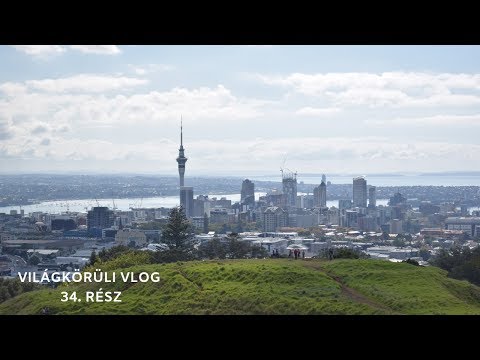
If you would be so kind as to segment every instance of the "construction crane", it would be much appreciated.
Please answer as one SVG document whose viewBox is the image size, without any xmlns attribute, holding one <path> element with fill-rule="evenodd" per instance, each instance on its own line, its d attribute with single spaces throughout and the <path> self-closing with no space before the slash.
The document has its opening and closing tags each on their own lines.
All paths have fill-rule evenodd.
<svg viewBox="0 0 480 360">
<path fill-rule="evenodd" d="M 113 210 L 115 211 L 117 209 L 115 204 L 113 190 L 112 192 L 112 196 Z"/>
<path fill-rule="evenodd" d="M 287 155 L 286 153 L 283 159 L 282 165 L 281 165 L 280 169 L 282 176 L 283 179 L 283 174 L 285 166 L 285 164 L 287 159 Z"/>
</svg>

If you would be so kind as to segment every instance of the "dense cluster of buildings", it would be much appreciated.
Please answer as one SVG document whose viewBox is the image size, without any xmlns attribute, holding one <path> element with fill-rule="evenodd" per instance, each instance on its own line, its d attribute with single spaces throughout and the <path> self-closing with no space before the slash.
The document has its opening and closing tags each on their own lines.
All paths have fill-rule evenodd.
<svg viewBox="0 0 480 360">
<path fill-rule="evenodd" d="M 295 246 L 310 256 L 317 256 L 327 249 L 345 247 L 362 251 L 374 258 L 394 260 L 417 257 L 423 261 L 440 249 L 457 245 L 475 247 L 480 236 L 480 212 L 470 213 L 467 208 L 452 202 L 433 203 L 428 201 L 412 202 L 397 191 L 389 200 L 388 205 L 377 205 L 377 187 L 367 184 L 365 177 L 354 177 L 352 184 L 352 196 L 338 200 L 338 206 L 327 206 L 327 196 L 329 185 L 324 174 L 319 185 L 313 188 L 313 194 L 297 193 L 297 172 L 282 170 L 282 186 L 256 198 L 255 185 L 251 180 L 245 178 L 240 187 L 240 201 L 235 203 L 223 197 L 219 198 L 206 195 L 194 195 L 193 187 L 185 185 L 185 167 L 187 160 L 183 143 L 183 127 L 181 127 L 179 154 L 177 158 L 179 177 L 179 200 L 185 214 L 193 226 L 199 243 L 208 241 L 215 237 L 223 241 L 228 241 L 228 232 L 238 232 L 240 239 L 263 247 L 270 252 L 285 255 Z M 8 214 L 0 214 L 0 275 L 9 274 L 20 267 L 55 267 L 82 268 L 87 262 L 91 252 L 118 245 L 147 249 L 157 249 L 151 244 L 160 242 L 162 226 L 168 221 L 169 208 L 135 208 L 125 211 L 96 206 L 85 212 L 67 212 L 60 214 L 37 212 L 27 214 L 13 210 Z"/>
</svg>

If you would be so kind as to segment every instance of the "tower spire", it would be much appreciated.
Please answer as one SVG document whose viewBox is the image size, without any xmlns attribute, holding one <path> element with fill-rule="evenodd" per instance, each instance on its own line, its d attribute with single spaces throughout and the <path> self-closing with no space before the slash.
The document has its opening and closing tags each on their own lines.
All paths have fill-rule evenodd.
<svg viewBox="0 0 480 360">
<path fill-rule="evenodd" d="M 184 180 L 185 164 L 187 160 L 187 159 L 184 154 L 183 139 L 183 118 L 181 115 L 181 142 L 179 150 L 179 154 L 176 160 L 178 164 L 178 168 L 180 177 L 180 187 L 184 186 Z"/>
<path fill-rule="evenodd" d="M 183 118 L 181 114 L 181 147 L 183 147 Z"/>
</svg>

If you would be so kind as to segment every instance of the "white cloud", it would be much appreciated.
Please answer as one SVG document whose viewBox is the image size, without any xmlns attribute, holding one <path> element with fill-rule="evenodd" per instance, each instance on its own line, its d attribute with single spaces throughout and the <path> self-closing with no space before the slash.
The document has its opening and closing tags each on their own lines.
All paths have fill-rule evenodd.
<svg viewBox="0 0 480 360">
<path fill-rule="evenodd" d="M 180 114 L 191 122 L 202 121 L 191 127 L 197 129 L 207 124 L 223 124 L 240 119 L 249 119 L 261 115 L 264 102 L 236 97 L 228 89 L 221 85 L 211 88 L 204 87 L 195 89 L 176 88 L 163 92 L 154 91 L 129 95 L 117 94 L 113 95 L 85 93 L 89 91 L 117 87 L 116 78 L 94 79 L 95 81 L 76 81 L 80 76 L 44 82 L 26 81 L 29 90 L 7 98 L 0 98 L 0 117 L 5 125 L 0 126 L 1 138 L 8 138 L 7 142 L 2 142 L 0 150 L 12 156 L 38 156 L 56 153 L 51 146 L 58 147 L 56 152 L 61 153 L 61 145 L 64 149 L 83 148 L 82 152 L 75 150 L 75 155 L 78 159 L 82 153 L 94 157 L 121 157 L 124 152 L 113 152 L 107 147 L 125 148 L 124 144 L 112 144 L 108 141 L 94 146 L 81 140 L 71 139 L 79 132 L 110 126 L 122 133 L 124 126 L 147 127 L 161 134 L 165 126 L 173 124 L 177 127 Z M 37 149 L 35 140 L 39 134 L 44 138 L 48 138 L 50 142 L 44 141 L 42 149 Z M 139 147 L 132 145 L 129 154 Z M 66 92 L 82 90 L 82 94 Z M 100 149 L 102 153 L 89 152 Z"/>
<path fill-rule="evenodd" d="M 333 115 L 338 113 L 342 111 L 342 109 L 340 108 L 319 108 L 305 107 L 296 111 L 297 116 L 298 115 L 309 116 L 324 116 Z"/>
<path fill-rule="evenodd" d="M 386 127 L 395 126 L 422 127 L 442 127 L 446 126 L 461 127 L 469 127 L 480 126 L 480 114 L 476 114 L 472 115 L 438 115 L 426 117 L 421 117 L 399 118 L 380 120 L 365 120 L 365 123 L 369 125 L 382 126 L 388 126 Z"/>
<path fill-rule="evenodd" d="M 38 58 L 43 59 L 47 59 L 53 56 L 58 55 L 65 53 L 67 49 L 89 54 L 110 55 L 116 55 L 121 53 L 121 49 L 115 45 L 72 45 L 68 46 L 58 45 L 12 45 L 13 48 L 26 54 Z"/>
<path fill-rule="evenodd" d="M 476 105 L 480 104 L 480 98 L 477 93 L 480 88 L 480 74 L 469 74 L 401 72 L 367 73 L 355 73 L 337 73 L 311 74 L 295 73 L 285 76 L 256 74 L 257 79 L 266 84 L 284 87 L 306 96 L 323 97 L 332 101 L 336 105 L 366 105 L 370 107 L 389 106 L 403 107 L 414 106 L 435 106 L 439 105 L 460 106 Z M 455 93 L 460 90 L 463 93 Z"/>
<path fill-rule="evenodd" d="M 12 45 L 15 49 L 29 55 L 40 58 L 46 58 L 54 55 L 58 55 L 65 52 L 65 48 L 60 45 Z"/>
<path fill-rule="evenodd" d="M 104 92 L 118 89 L 122 89 L 146 84 L 148 81 L 144 79 L 131 78 L 127 77 L 103 75 L 85 74 L 81 74 L 65 78 L 54 79 L 32 80 L 27 81 L 26 84 L 30 89 L 39 90 L 50 92 Z"/>
<path fill-rule="evenodd" d="M 134 73 L 141 76 L 157 72 L 162 72 L 174 70 L 176 68 L 172 65 L 164 64 L 153 64 L 139 65 L 135 65 L 129 64 L 129 66 Z"/>
<path fill-rule="evenodd" d="M 10 96 L 17 96 L 20 94 L 24 93 L 27 89 L 25 85 L 19 83 L 7 82 L 0 85 L 0 91 L 4 93 L 5 95 Z"/>
<path fill-rule="evenodd" d="M 119 47 L 115 45 L 72 45 L 69 47 L 73 50 L 79 51 L 83 53 L 99 54 L 110 55 L 115 55 L 121 53 L 121 51 Z"/>
<path fill-rule="evenodd" d="M 187 168 L 187 173 L 209 172 L 226 174 L 241 170 L 266 173 L 278 170 L 278 166 L 287 152 L 289 168 L 304 173 L 311 172 L 312 167 L 331 172 L 342 172 L 346 168 L 341 164 L 348 164 L 348 172 L 364 172 L 366 163 L 370 165 L 368 171 L 395 171 L 404 170 L 403 166 L 408 163 L 410 171 L 426 171 L 438 169 L 439 164 L 448 165 L 450 169 L 461 169 L 461 164 L 471 160 L 471 154 L 480 152 L 480 145 L 439 142 L 395 142 L 387 137 L 330 137 L 326 138 L 312 137 L 301 137 L 297 138 L 267 138 L 235 140 L 221 138 L 209 140 L 188 139 L 186 143 L 186 151 L 189 161 Z M 176 168 L 175 158 L 178 153 L 178 139 L 159 138 L 154 141 L 116 143 L 111 136 L 109 140 L 93 139 L 83 140 L 63 137 L 59 134 L 53 134 L 32 140 L 27 134 L 21 134 L 13 141 L 1 141 L 0 152 L 12 158 L 45 160 L 51 163 L 66 161 L 74 170 L 77 162 L 85 161 L 94 166 L 106 161 L 112 161 L 110 170 L 118 169 L 118 160 L 125 169 L 133 170 L 157 168 L 174 173 Z M 148 131 L 158 131 L 168 125 L 164 123 L 158 128 L 151 127 Z"/>
</svg>

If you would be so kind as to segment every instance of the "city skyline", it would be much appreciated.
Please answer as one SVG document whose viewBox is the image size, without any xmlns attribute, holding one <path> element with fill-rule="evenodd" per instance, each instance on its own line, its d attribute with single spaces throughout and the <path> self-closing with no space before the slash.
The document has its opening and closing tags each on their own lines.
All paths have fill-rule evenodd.
<svg viewBox="0 0 480 360">
<path fill-rule="evenodd" d="M 0 46 L 0 64 L 5 71 L 0 75 L 0 166 L 4 173 L 56 172 L 168 174 L 174 176 L 178 169 L 171 160 L 178 155 L 178 132 L 181 114 L 187 131 L 184 135 L 189 149 L 189 176 L 208 175 L 232 175 L 245 176 L 275 174 L 286 157 L 286 167 L 300 173 L 345 173 L 352 174 L 475 171 L 474 155 L 480 148 L 475 129 L 480 123 L 480 46 L 106 46 L 32 46 Z"/>
</svg>

